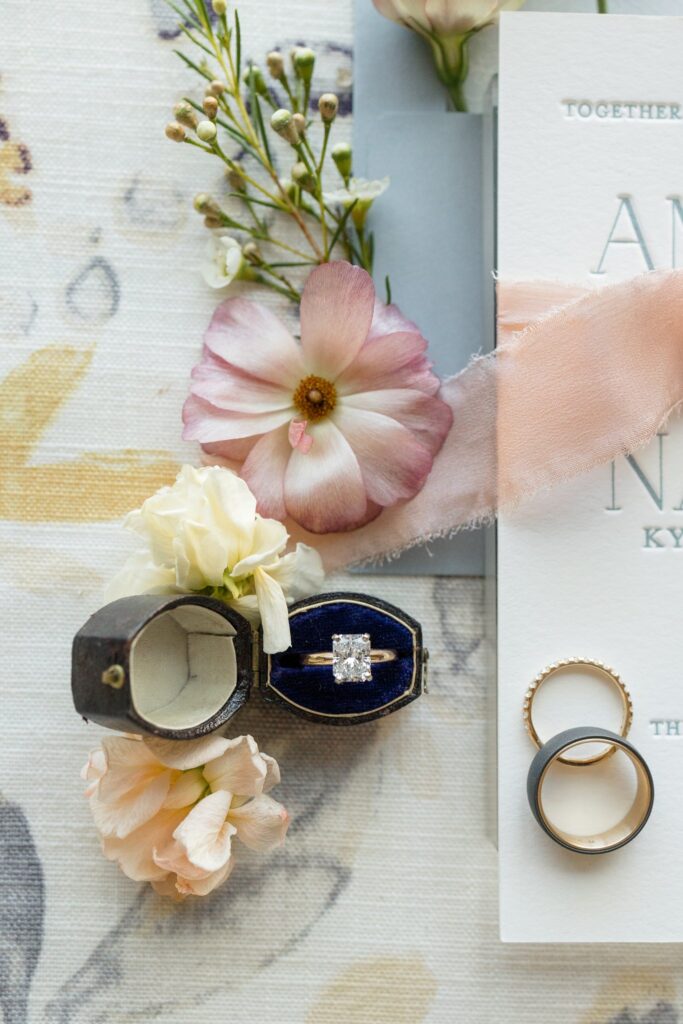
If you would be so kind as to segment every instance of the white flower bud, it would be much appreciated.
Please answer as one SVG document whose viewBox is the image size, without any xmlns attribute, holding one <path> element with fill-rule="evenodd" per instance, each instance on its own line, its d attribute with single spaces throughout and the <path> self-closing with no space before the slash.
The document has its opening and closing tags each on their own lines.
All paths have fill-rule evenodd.
<svg viewBox="0 0 683 1024">
<path fill-rule="evenodd" d="M 206 193 L 198 193 L 193 200 L 193 205 L 196 211 L 202 214 L 206 214 L 210 213 L 217 214 L 221 211 L 214 199 Z"/>
<path fill-rule="evenodd" d="M 298 132 L 291 112 L 283 108 L 274 112 L 271 117 L 271 126 L 275 132 L 281 136 L 293 145 L 297 145 L 300 141 Z"/>
<path fill-rule="evenodd" d="M 310 192 L 315 192 L 315 180 L 303 162 L 296 162 L 291 169 L 291 177 L 293 182 L 301 188 Z"/>
<path fill-rule="evenodd" d="M 331 151 L 332 158 L 342 178 L 347 181 L 352 172 L 352 148 L 347 142 L 340 142 L 335 145 Z"/>
<path fill-rule="evenodd" d="M 293 122 L 295 126 L 300 137 L 302 137 L 305 135 L 307 124 L 306 119 L 303 114 L 297 112 L 293 114 Z"/>
<path fill-rule="evenodd" d="M 173 112 L 175 117 L 178 122 L 186 127 L 193 129 L 198 125 L 198 118 L 194 110 L 189 103 L 182 101 L 174 105 Z"/>
<path fill-rule="evenodd" d="M 236 192 L 241 192 L 246 190 L 246 185 L 243 176 L 236 170 L 231 168 L 226 171 L 226 178 L 232 190 Z"/>
<path fill-rule="evenodd" d="M 312 49 L 305 47 L 295 47 L 292 51 L 291 57 L 295 73 L 298 78 L 306 83 L 310 83 L 313 73 L 316 56 Z"/>
<path fill-rule="evenodd" d="M 281 79 L 284 73 L 284 59 L 282 54 L 277 51 L 271 51 L 267 56 L 266 61 L 269 72 L 272 78 L 276 80 Z"/>
<path fill-rule="evenodd" d="M 323 121 L 330 123 L 336 118 L 339 106 L 339 101 L 337 96 L 332 93 L 325 93 L 320 96 L 318 103 L 318 107 Z"/>
<path fill-rule="evenodd" d="M 212 95 L 218 98 L 224 91 L 225 93 L 227 87 L 225 83 L 220 80 L 212 80 L 206 88 L 206 95 Z"/>
<path fill-rule="evenodd" d="M 222 16 L 226 14 L 227 10 L 227 4 L 226 0 L 212 0 L 212 7 L 215 14 Z"/>
<path fill-rule="evenodd" d="M 165 128 L 165 133 L 166 137 L 173 141 L 178 142 L 184 141 L 186 134 L 184 127 L 179 122 L 169 122 Z"/>
<path fill-rule="evenodd" d="M 250 240 L 243 246 L 242 251 L 244 258 L 253 265 L 259 265 L 263 262 L 261 252 L 258 245 L 255 241 Z"/>
<path fill-rule="evenodd" d="M 242 81 L 249 87 L 253 81 L 255 92 L 259 95 L 264 96 L 268 95 L 268 91 L 266 83 L 262 73 L 259 67 L 253 64 L 245 68 L 242 74 Z"/>
<path fill-rule="evenodd" d="M 209 119 L 213 120 L 217 117 L 218 107 L 218 100 L 212 95 L 205 96 L 202 104 L 202 108 L 205 114 Z"/>
<path fill-rule="evenodd" d="M 198 138 L 202 141 L 209 144 L 215 141 L 217 134 L 217 130 L 215 125 L 212 121 L 204 120 L 199 122 L 196 130 Z"/>
</svg>

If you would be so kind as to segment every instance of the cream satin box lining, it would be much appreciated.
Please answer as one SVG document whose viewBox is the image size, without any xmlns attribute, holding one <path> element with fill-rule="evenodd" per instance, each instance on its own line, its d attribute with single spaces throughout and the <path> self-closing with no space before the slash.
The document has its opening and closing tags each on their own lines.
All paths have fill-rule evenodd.
<svg viewBox="0 0 683 1024">
<path fill-rule="evenodd" d="M 502 517 L 498 529 L 498 818 L 501 939 L 511 942 L 683 942 L 683 829 L 680 812 L 683 766 L 682 606 L 683 584 L 683 429 L 679 421 L 634 460 L 598 470 L 533 501 L 516 514 Z M 502 15 L 499 102 L 498 271 L 503 279 L 551 279 L 592 288 L 624 280 L 649 269 L 683 265 L 683 82 L 679 55 L 683 52 L 683 18 L 542 14 L 520 12 Z M 632 691 L 635 717 L 630 737 L 649 762 L 657 792 L 651 821 L 633 844 L 605 856 L 583 857 L 558 848 L 533 822 L 525 795 L 526 775 L 534 750 L 523 726 L 521 710 L 526 685 L 549 663 L 581 655 L 614 665 Z M 615 724 L 600 719 L 612 712 L 577 686 L 577 700 L 563 706 L 567 719 L 556 726 Z M 603 796 L 605 816 L 612 812 L 607 785 Z"/>
</svg>

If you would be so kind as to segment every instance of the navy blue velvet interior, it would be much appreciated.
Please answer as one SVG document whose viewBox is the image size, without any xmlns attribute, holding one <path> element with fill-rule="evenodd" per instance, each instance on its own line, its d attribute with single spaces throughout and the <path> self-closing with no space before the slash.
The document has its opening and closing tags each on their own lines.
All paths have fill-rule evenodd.
<svg viewBox="0 0 683 1024">
<path fill-rule="evenodd" d="M 345 601 L 337 601 L 298 612 L 290 617 L 292 645 L 287 652 L 270 656 L 270 682 L 283 696 L 310 711 L 330 715 L 364 714 L 379 709 L 404 693 L 411 683 L 414 666 L 413 634 L 407 627 L 381 610 Z M 297 664 L 297 655 L 332 650 L 332 636 L 336 633 L 369 633 L 373 648 L 385 648 L 398 651 L 398 658 L 391 662 L 372 664 L 372 681 L 339 684 L 335 682 L 331 666 L 314 666 Z"/>
</svg>

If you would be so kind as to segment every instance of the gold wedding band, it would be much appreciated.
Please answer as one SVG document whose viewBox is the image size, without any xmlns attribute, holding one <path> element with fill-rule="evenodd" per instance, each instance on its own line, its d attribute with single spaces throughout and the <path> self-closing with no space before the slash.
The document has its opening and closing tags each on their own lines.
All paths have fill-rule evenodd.
<svg viewBox="0 0 683 1024">
<path fill-rule="evenodd" d="M 605 678 L 617 688 L 623 705 L 622 716 L 619 734 L 622 738 L 627 736 L 633 720 L 633 708 L 630 693 L 617 672 L 612 668 L 599 661 L 583 658 L 572 658 L 553 663 L 536 676 L 525 695 L 523 715 L 527 731 L 535 745 L 540 749 L 544 742 L 539 735 L 533 722 L 533 702 L 542 684 L 553 675 L 569 667 L 582 666 L 592 669 Z M 613 744 L 592 756 L 584 758 L 574 758 L 560 754 L 556 759 L 562 763 L 581 766 L 595 763 L 615 753 L 617 747 Z"/>
</svg>

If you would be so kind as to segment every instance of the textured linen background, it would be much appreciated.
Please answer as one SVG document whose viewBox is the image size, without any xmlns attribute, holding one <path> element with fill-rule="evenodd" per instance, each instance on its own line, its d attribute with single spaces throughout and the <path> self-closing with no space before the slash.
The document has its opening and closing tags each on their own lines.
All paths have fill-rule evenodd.
<svg viewBox="0 0 683 1024">
<path fill-rule="evenodd" d="M 350 730 L 328 731 L 253 702 L 234 725 L 282 760 L 284 782 L 277 793 L 295 817 L 286 847 L 265 860 L 245 853 L 230 883 L 208 900 L 172 905 L 126 879 L 101 856 L 77 772 L 100 731 L 77 720 L 69 695 L 70 636 L 100 602 L 101 587 L 130 546 L 117 520 L 197 452 L 179 441 L 179 413 L 203 329 L 215 300 L 196 274 L 204 240 L 190 197 L 219 176 L 208 160 L 163 139 L 163 124 L 189 79 L 172 53 L 172 21 L 160 0 L 37 2 L 6 0 L 0 6 L 0 413 L 0 535 L 3 642 L 0 766 L 0 995 L 6 1024 L 220 1021 L 268 1024 L 448 1024 L 452 1021 L 573 1024 L 674 1024 L 680 1019 L 679 948 L 504 948 L 496 939 L 496 853 L 489 837 L 487 807 L 492 781 L 486 754 L 488 656 L 483 636 L 484 596 L 481 581 L 354 577 L 351 585 L 394 601 L 421 619 L 432 655 L 430 696 L 391 720 Z M 243 0 L 241 7 L 250 57 L 301 39 L 322 50 L 328 87 L 349 87 L 351 8 L 344 0 Z"/>
</svg>

